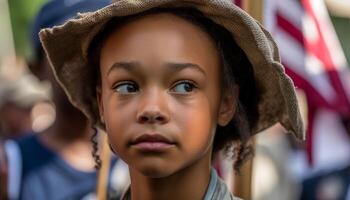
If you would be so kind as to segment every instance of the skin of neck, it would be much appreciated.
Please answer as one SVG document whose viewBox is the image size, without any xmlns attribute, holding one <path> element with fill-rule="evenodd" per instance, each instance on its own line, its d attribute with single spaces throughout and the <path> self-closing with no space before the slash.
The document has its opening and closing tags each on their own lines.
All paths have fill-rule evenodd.
<svg viewBox="0 0 350 200">
<path fill-rule="evenodd" d="M 210 148 L 203 158 L 202 158 L 195 163 L 174 173 L 169 176 L 161 178 L 152 178 L 145 176 L 138 171 L 131 167 L 130 166 L 131 188 L 131 200 L 160 200 L 162 199 L 175 200 L 181 199 L 186 200 L 199 200 L 203 199 L 206 193 L 207 189 L 209 185 L 211 172 L 211 162 L 212 148 Z"/>
</svg>

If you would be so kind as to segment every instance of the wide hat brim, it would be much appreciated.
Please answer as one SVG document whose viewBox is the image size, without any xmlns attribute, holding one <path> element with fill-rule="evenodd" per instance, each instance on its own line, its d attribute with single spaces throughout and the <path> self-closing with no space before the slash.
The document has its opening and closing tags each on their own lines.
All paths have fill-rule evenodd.
<svg viewBox="0 0 350 200">
<path fill-rule="evenodd" d="M 72 103 L 82 111 L 95 124 L 104 129 L 103 123 L 101 122 L 95 93 L 95 88 L 90 84 L 92 77 L 97 75 L 92 73 L 87 63 L 87 52 L 91 41 L 102 28 L 112 17 L 119 16 L 125 16 L 135 14 L 157 7 L 193 7 L 199 10 L 206 16 L 218 24 L 230 31 L 235 41 L 246 54 L 253 67 L 255 79 L 259 91 L 258 114 L 258 119 L 256 123 L 251 125 L 253 134 L 260 132 L 273 125 L 279 122 L 287 131 L 293 133 L 298 139 L 304 139 L 304 129 L 301 117 L 294 87 L 292 80 L 287 76 L 281 63 L 277 47 L 270 34 L 253 18 L 241 9 L 227 0 L 120 0 L 95 12 L 80 14 L 78 19 L 73 19 L 60 26 L 44 29 L 40 33 L 40 38 L 56 77 L 64 89 Z"/>
</svg>

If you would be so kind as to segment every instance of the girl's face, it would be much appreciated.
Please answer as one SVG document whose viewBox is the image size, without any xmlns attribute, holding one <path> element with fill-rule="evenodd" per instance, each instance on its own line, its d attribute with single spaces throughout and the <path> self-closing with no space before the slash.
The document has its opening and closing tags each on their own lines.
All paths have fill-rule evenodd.
<svg viewBox="0 0 350 200">
<path fill-rule="evenodd" d="M 111 146 L 130 168 L 150 177 L 166 177 L 188 167 L 201 163 L 204 167 L 209 168 L 214 135 L 217 124 L 226 125 L 231 119 L 234 113 L 234 98 L 221 96 L 221 73 L 219 56 L 215 46 L 210 37 L 198 27 L 172 14 L 151 14 L 124 24 L 108 37 L 101 50 L 100 65 L 102 84 L 98 91 L 98 99 L 101 117 L 105 124 Z"/>
</svg>

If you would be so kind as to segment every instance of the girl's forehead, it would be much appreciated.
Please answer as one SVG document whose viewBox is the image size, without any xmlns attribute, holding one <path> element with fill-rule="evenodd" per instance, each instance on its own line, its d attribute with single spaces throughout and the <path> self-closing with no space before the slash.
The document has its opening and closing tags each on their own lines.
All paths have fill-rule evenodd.
<svg viewBox="0 0 350 200">
<path fill-rule="evenodd" d="M 102 68 L 109 68 L 116 62 L 138 62 L 147 65 L 152 65 L 156 63 L 193 63 L 203 67 L 211 66 L 212 67 L 219 65 L 219 58 L 217 49 L 211 37 L 198 26 L 188 21 L 173 14 L 165 13 L 151 14 L 145 16 L 139 17 L 125 23 L 114 31 L 106 40 L 102 47 L 100 64 Z"/>
<path fill-rule="evenodd" d="M 136 17 L 130 20 L 125 21 L 122 25 L 113 32 L 113 37 L 108 38 L 115 38 L 122 37 L 129 40 L 137 38 L 136 36 L 148 36 L 147 39 L 159 39 L 166 38 L 169 40 L 176 38 L 187 39 L 187 42 L 193 40 L 193 42 L 199 41 L 204 44 L 211 44 L 215 46 L 212 40 L 211 36 L 204 31 L 197 25 L 185 19 L 170 13 L 157 13 L 153 14 L 150 14 L 143 16 Z"/>
</svg>

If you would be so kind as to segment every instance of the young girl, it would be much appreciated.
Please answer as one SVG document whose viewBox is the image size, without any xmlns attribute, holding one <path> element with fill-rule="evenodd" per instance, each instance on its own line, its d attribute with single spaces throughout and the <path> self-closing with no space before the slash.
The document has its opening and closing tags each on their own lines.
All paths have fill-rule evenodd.
<svg viewBox="0 0 350 200">
<path fill-rule="evenodd" d="M 234 199 L 225 185 L 211 168 L 211 161 L 216 152 L 223 149 L 234 151 L 236 170 L 249 153 L 246 143 L 252 135 L 279 122 L 289 131 L 301 138 L 303 129 L 292 82 L 285 74 L 280 62 L 276 46 L 271 37 L 254 19 L 228 1 L 224 0 L 211 1 L 207 0 L 156 0 L 140 1 L 122 0 L 95 12 L 80 15 L 79 19 L 72 20 L 61 26 L 43 30 L 40 34 L 41 39 L 56 76 L 74 104 L 86 114 L 94 124 L 106 130 L 112 150 L 116 153 L 129 165 L 131 181 L 130 189 L 126 193 L 123 199 Z"/>
</svg>

